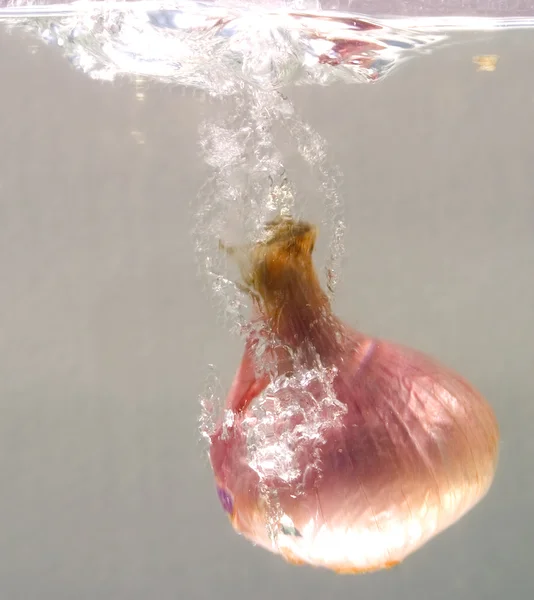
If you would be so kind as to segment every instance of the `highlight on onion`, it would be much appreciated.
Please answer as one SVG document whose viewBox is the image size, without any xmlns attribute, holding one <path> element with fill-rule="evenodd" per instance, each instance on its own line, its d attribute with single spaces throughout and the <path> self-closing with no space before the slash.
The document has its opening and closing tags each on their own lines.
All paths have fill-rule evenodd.
<svg viewBox="0 0 534 600">
<path fill-rule="evenodd" d="M 317 229 L 305 222 L 282 216 L 267 224 L 264 238 L 249 248 L 231 251 L 239 259 L 244 285 L 253 298 L 253 314 L 242 359 L 226 401 L 225 409 L 210 438 L 210 458 L 221 502 L 235 530 L 256 544 L 283 556 L 288 562 L 326 567 L 340 573 L 361 573 L 394 566 L 439 533 L 454 523 L 482 499 L 490 487 L 497 466 L 499 431 L 493 411 L 481 395 L 460 376 L 417 351 L 367 336 L 351 328 L 332 313 L 329 299 L 322 290 L 311 260 Z"/>
</svg>

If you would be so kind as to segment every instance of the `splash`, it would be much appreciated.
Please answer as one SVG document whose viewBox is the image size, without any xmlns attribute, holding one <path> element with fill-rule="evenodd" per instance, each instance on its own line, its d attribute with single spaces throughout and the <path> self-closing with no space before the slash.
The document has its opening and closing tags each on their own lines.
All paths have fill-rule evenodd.
<svg viewBox="0 0 534 600">
<path fill-rule="evenodd" d="M 267 4 L 228 1 L 217 3 L 207 0 L 180 0 L 161 2 L 138 0 L 127 1 L 95 0 L 40 5 L 15 0 L 6 4 L 0 0 L 0 21 L 8 27 L 23 29 L 60 48 L 73 64 L 94 79 L 111 80 L 121 76 L 152 79 L 157 81 L 200 88 L 218 97 L 238 93 L 244 81 L 281 87 L 290 83 L 327 85 L 336 82 L 355 83 L 379 81 L 407 59 L 446 43 L 453 33 L 464 31 L 493 31 L 533 28 L 534 16 L 508 17 L 433 17 L 373 18 L 363 15 L 324 10 L 318 12 L 271 7 Z"/>
<path fill-rule="evenodd" d="M 242 425 L 246 440 L 248 465 L 258 475 L 260 500 L 264 507 L 265 524 L 272 546 L 277 547 L 285 540 L 291 524 L 286 523 L 287 517 L 281 507 L 276 490 L 270 483 L 275 479 L 283 486 L 290 486 L 295 497 L 305 494 L 304 484 L 313 480 L 317 483 L 322 477 L 321 449 L 326 442 L 328 428 L 346 413 L 346 407 L 337 400 L 333 385 L 337 370 L 333 368 L 326 368 L 318 364 L 316 368 L 296 370 L 293 374 L 274 378 L 264 391 L 254 400 Z"/>
<path fill-rule="evenodd" d="M 231 101 L 228 116 L 201 124 L 200 141 L 205 161 L 212 169 L 212 174 L 202 189 L 197 200 L 197 226 L 195 230 L 196 249 L 203 269 L 212 278 L 214 294 L 226 308 L 226 314 L 237 332 L 247 326 L 248 298 L 230 273 L 234 262 L 221 251 L 220 245 L 251 245 L 261 237 L 266 223 L 279 215 L 298 214 L 306 210 L 306 202 L 289 178 L 278 139 L 291 139 L 296 154 L 307 168 L 310 178 L 315 179 L 317 194 L 322 200 L 324 229 L 330 234 L 329 254 L 324 268 L 329 287 L 333 294 L 343 252 L 343 240 L 344 226 L 342 197 L 339 190 L 340 171 L 330 161 L 326 141 L 307 123 L 300 118 L 289 99 L 273 87 L 270 91 L 249 86 Z"/>
<path fill-rule="evenodd" d="M 124 3 L 96 2 L 0 9 L 0 20 L 38 34 L 49 43 L 59 46 L 74 65 L 95 79 L 112 80 L 119 76 L 143 77 L 200 88 L 219 97 L 236 93 L 245 82 L 278 87 L 291 83 L 310 83 L 327 84 L 337 81 L 354 82 L 377 81 L 413 52 L 445 40 L 443 32 L 412 29 L 353 15 L 320 14 L 279 11 L 258 7 L 234 8 L 196 2 L 181 2 L 174 5 L 140 1 Z"/>
</svg>

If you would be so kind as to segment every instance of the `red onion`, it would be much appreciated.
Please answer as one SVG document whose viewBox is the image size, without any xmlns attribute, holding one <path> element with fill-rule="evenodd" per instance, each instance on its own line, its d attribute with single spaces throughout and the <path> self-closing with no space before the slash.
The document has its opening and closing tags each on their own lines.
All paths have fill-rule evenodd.
<svg viewBox="0 0 534 600">
<path fill-rule="evenodd" d="M 252 246 L 241 265 L 244 282 L 254 299 L 254 317 L 241 363 L 226 402 L 226 409 L 210 440 L 210 456 L 220 499 L 235 529 L 251 541 L 281 555 L 292 563 L 322 566 L 343 573 L 360 573 L 393 566 L 459 519 L 485 495 L 492 482 L 497 463 L 499 432 L 493 411 L 479 393 L 464 379 L 419 352 L 356 332 L 334 316 L 314 270 L 311 258 L 317 230 L 307 223 L 281 217 L 268 225 L 265 239 Z"/>
</svg>

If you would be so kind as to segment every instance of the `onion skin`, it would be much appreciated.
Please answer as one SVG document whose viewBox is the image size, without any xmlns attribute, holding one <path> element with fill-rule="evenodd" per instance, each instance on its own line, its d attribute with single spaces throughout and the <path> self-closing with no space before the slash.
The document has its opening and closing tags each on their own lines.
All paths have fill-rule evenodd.
<svg viewBox="0 0 534 600">
<path fill-rule="evenodd" d="M 313 226 L 287 218 L 276 220 L 267 227 L 271 237 L 249 249 L 246 264 L 242 264 L 243 279 L 256 299 L 254 321 L 264 329 L 249 336 L 242 361 L 227 399 L 225 421 L 220 422 L 210 440 L 210 457 L 221 501 L 235 529 L 256 544 L 281 555 L 291 563 L 326 567 L 340 573 L 361 573 L 394 566 L 461 517 L 483 498 L 491 485 L 497 465 L 499 433 L 494 413 L 485 400 L 466 380 L 421 353 L 390 342 L 374 339 L 354 330 L 335 317 L 317 279 L 311 260 L 316 233 Z M 288 480 L 281 471 L 259 475 L 257 465 L 251 465 L 245 423 L 251 421 L 252 410 L 270 381 L 299 370 L 317 367 L 336 369 L 332 385 L 335 397 L 344 410 L 334 419 L 323 420 L 320 439 L 303 439 L 292 457 L 293 477 Z M 310 410 L 318 410 L 310 398 L 320 400 L 325 393 L 317 380 L 301 393 L 297 389 L 291 398 L 282 390 L 272 393 L 275 432 L 290 431 L 303 420 L 283 410 L 285 403 L 310 403 Z M 269 374 L 261 369 L 255 348 L 263 335 L 275 334 L 280 343 L 268 349 L 261 360 L 275 366 Z M 276 523 L 265 496 L 276 498 Z M 273 539 L 268 530 L 274 526 L 278 533 Z M 297 352 L 287 353 L 287 346 Z"/>
</svg>

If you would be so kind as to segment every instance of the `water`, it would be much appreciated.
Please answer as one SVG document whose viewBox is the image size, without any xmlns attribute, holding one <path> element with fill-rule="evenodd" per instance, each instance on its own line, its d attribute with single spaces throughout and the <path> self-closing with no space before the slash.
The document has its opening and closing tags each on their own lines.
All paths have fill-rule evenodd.
<svg viewBox="0 0 534 600">
<path fill-rule="evenodd" d="M 329 156 L 327 141 L 302 119 L 284 91 L 291 85 L 369 84 L 379 82 L 407 60 L 454 43 L 455 31 L 527 28 L 534 25 L 534 19 L 377 19 L 355 14 L 299 12 L 252 8 L 225 8 L 199 2 L 186 2 L 164 8 L 153 2 L 121 4 L 95 2 L 90 4 L 2 9 L 0 16 L 8 25 L 24 29 L 59 47 L 72 64 L 95 80 L 111 82 L 123 77 L 194 88 L 224 103 L 224 109 L 200 127 L 199 138 L 203 159 L 213 172 L 191 206 L 197 217 L 193 240 L 201 267 L 211 281 L 211 288 L 232 332 L 249 336 L 249 299 L 220 245 L 250 245 L 261 237 L 266 223 L 278 215 L 306 216 L 308 201 L 299 196 L 299 182 L 292 178 L 285 156 L 290 141 L 312 178 L 323 207 L 321 225 L 328 235 L 328 251 L 322 265 L 325 284 L 332 297 L 341 272 L 340 261 L 343 255 L 345 222 L 340 182 L 342 175 Z M 330 391 L 332 373 L 320 366 L 275 379 L 252 407 L 248 437 L 249 463 L 263 481 L 275 473 L 287 483 L 300 478 L 297 466 L 303 462 L 299 455 L 302 435 L 321 443 L 321 430 L 326 418 L 336 420 L 341 409 Z M 201 432 L 207 439 L 224 413 L 224 391 L 213 371 L 202 399 Z M 265 495 L 271 516 L 267 524 L 276 545 L 284 516 L 279 512 L 275 498 Z M 304 381 L 325 391 L 322 402 L 307 406 Z M 305 423 L 289 429 L 280 437 L 273 434 L 273 423 L 288 422 L 301 416 Z M 481 61 L 481 68 L 492 69 L 492 57 Z M 277 402 L 274 393 L 287 397 L 283 405 Z M 307 466 L 318 471 L 318 464 Z M 265 360 L 260 353 L 258 365 Z"/>
<path fill-rule="evenodd" d="M 378 19 L 356 14 L 297 12 L 252 8 L 226 8 L 203 2 L 183 2 L 162 9 L 160 4 L 148 2 L 119 3 L 93 2 L 85 4 L 0 9 L 0 20 L 35 32 L 49 42 L 60 46 L 73 64 L 95 79 L 111 80 L 118 76 L 142 76 L 165 82 L 201 88 L 219 97 L 237 93 L 244 82 L 263 87 L 279 87 L 292 83 L 329 84 L 339 80 L 348 83 L 377 81 L 387 75 L 392 69 L 418 52 L 427 51 L 449 39 L 455 32 L 521 29 L 533 27 L 534 18 L 416 18 Z"/>
<path fill-rule="evenodd" d="M 196 249 L 199 263 L 229 328 L 239 334 L 247 331 L 249 300 L 237 285 L 239 278 L 233 261 L 228 259 L 218 246 L 251 243 L 259 237 L 266 221 L 278 214 L 288 213 L 306 216 L 313 210 L 312 202 L 303 192 L 303 181 L 294 175 L 299 172 L 310 179 L 320 206 L 319 220 L 327 248 L 319 263 L 325 284 L 333 296 L 342 273 L 341 260 L 345 250 L 347 219 L 345 212 L 343 178 L 326 136 L 320 135 L 289 98 L 288 89 L 295 85 L 317 86 L 381 84 L 390 74 L 400 71 L 407 60 L 417 61 L 430 52 L 438 53 L 456 44 L 460 33 L 531 28 L 534 23 L 531 19 L 437 19 L 426 18 L 382 19 L 357 15 L 294 13 L 264 10 L 214 8 L 211 4 L 185 3 L 164 9 L 154 3 L 136 3 L 130 6 L 94 3 L 89 6 L 37 7 L 2 9 L 0 16 L 8 25 L 24 29 L 58 47 L 75 67 L 97 81 L 112 82 L 122 77 L 200 90 L 220 105 L 213 116 L 201 123 L 198 139 L 204 161 L 211 173 L 190 208 L 195 214 L 195 229 L 191 243 L 191 256 Z M 273 410 L 262 400 L 254 408 L 256 421 L 250 431 L 250 463 L 262 470 L 267 463 L 291 481 L 298 443 L 299 430 L 268 444 Z M 206 436 L 213 430 L 225 392 L 215 369 L 207 384 L 208 392 L 203 396 L 202 431 Z M 310 413 L 310 423 L 303 435 L 320 435 L 321 413 Z M 274 540 L 283 515 L 276 514 L 276 499 L 270 499 Z M 491 55 L 479 58 L 480 68 L 491 70 L 496 65 Z M 302 381 L 274 381 L 277 386 L 299 387 Z M 328 374 L 321 370 L 301 375 L 324 380 Z M 298 170 L 286 157 L 291 148 L 300 163 Z"/>
</svg>

